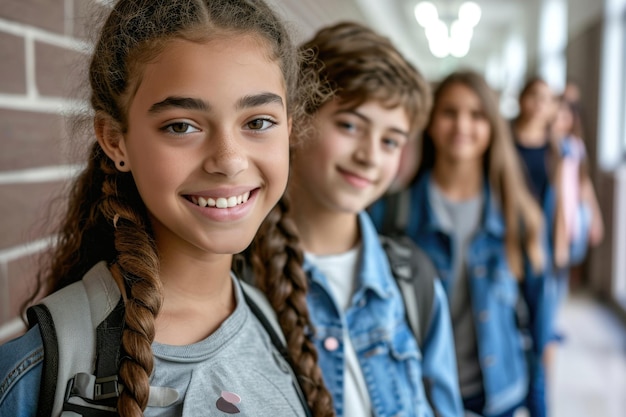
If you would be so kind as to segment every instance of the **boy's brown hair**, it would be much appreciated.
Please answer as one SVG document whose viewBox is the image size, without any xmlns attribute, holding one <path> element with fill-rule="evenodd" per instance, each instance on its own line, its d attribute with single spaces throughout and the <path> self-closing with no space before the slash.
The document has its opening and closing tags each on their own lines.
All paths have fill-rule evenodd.
<svg viewBox="0 0 626 417">
<path fill-rule="evenodd" d="M 337 98 L 343 103 L 356 107 L 370 100 L 380 101 L 387 108 L 403 107 L 406 111 L 410 124 L 410 134 L 415 135 L 423 128 L 430 110 L 432 100 L 430 86 L 418 70 L 402 56 L 389 39 L 378 34 L 368 27 L 352 22 L 343 22 L 318 30 L 314 37 L 301 46 L 303 53 L 312 53 L 312 59 L 304 62 L 302 71 L 315 73 L 322 85 L 318 101 L 308 103 L 307 113 L 311 115 L 330 99 Z"/>
</svg>

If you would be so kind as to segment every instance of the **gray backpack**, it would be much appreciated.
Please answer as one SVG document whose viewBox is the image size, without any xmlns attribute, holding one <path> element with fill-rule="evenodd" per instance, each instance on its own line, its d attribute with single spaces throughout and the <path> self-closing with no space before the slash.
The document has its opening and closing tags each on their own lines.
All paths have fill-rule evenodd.
<svg viewBox="0 0 626 417">
<path fill-rule="evenodd" d="M 37 417 L 59 416 L 64 417 L 109 417 L 118 416 L 116 409 L 118 396 L 122 387 L 117 378 L 124 318 L 124 307 L 119 289 L 111 276 L 105 263 L 101 261 L 80 280 L 44 298 L 41 303 L 30 308 L 27 313 L 30 328 L 38 324 L 42 337 L 44 349 L 44 359 L 38 405 Z M 241 282 L 246 302 L 269 334 L 274 345 L 291 367 L 295 387 L 307 416 L 311 415 L 285 345 L 285 339 L 273 310 L 262 293 L 248 284 Z"/>
</svg>

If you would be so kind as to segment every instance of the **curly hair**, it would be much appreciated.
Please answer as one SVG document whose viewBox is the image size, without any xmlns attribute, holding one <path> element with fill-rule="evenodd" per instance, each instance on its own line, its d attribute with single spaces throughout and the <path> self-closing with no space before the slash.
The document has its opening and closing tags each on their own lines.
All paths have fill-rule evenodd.
<svg viewBox="0 0 626 417">
<path fill-rule="evenodd" d="M 39 293 L 51 293 L 81 279 L 86 272 L 99 261 L 106 261 L 119 284 L 125 303 L 125 312 L 119 378 L 124 386 L 118 401 L 118 411 L 121 417 L 141 417 L 148 401 L 150 376 L 153 368 L 152 342 L 155 336 L 155 319 L 162 305 L 162 290 L 159 275 L 159 258 L 147 210 L 138 192 L 131 173 L 120 172 L 94 139 L 86 167 L 72 185 L 66 210 L 58 230 L 59 239 L 39 273 L 37 290 L 24 305 L 32 303 Z M 172 39 L 183 39 L 195 42 L 207 41 L 216 36 L 254 35 L 267 46 L 269 57 L 282 69 L 287 97 L 287 112 L 297 128 L 311 91 L 318 91 L 307 80 L 300 77 L 300 54 L 278 16 L 262 0 L 119 0 L 110 12 L 99 33 L 89 66 L 90 102 L 96 121 L 106 118 L 122 133 L 127 131 L 129 105 L 140 82 L 144 66 L 160 54 Z M 318 400 L 325 394 L 323 385 L 311 390 L 305 385 L 304 390 L 315 415 L 328 416 L 333 408 Z M 302 366 L 301 379 L 317 380 L 315 365 L 312 361 L 309 366 Z M 285 334 L 291 334 L 293 322 L 283 319 Z M 292 352 L 297 353 L 298 347 L 291 343 Z M 299 347 L 306 350 L 306 343 Z"/>
</svg>

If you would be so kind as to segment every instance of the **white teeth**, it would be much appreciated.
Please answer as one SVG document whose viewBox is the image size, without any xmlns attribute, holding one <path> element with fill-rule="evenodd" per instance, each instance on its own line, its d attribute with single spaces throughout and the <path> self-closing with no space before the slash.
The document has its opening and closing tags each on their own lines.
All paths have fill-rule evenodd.
<svg viewBox="0 0 626 417">
<path fill-rule="evenodd" d="M 191 196 L 191 201 L 195 204 L 201 207 L 231 208 L 236 206 L 247 202 L 250 196 L 250 192 L 248 191 L 243 194 L 237 196 L 213 198 L 198 196 Z"/>
<path fill-rule="evenodd" d="M 217 198 L 216 201 L 216 207 L 219 208 L 227 208 L 228 204 L 227 199 L 225 198 Z"/>
</svg>

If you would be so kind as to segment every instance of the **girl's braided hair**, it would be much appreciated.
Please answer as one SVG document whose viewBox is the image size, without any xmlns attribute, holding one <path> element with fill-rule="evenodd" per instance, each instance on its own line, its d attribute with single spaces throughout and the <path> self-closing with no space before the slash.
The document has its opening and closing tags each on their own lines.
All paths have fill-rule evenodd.
<svg viewBox="0 0 626 417">
<path fill-rule="evenodd" d="M 124 386 L 118 401 L 118 411 L 121 417 L 142 417 L 149 395 L 149 380 L 153 367 L 152 343 L 155 335 L 155 319 L 162 305 L 162 291 L 159 276 L 159 258 L 146 208 L 140 198 L 131 173 L 119 172 L 95 140 L 89 155 L 88 164 L 72 185 L 66 210 L 58 232 L 59 240 L 39 273 L 37 290 L 25 305 L 29 304 L 41 293 L 53 292 L 81 279 L 86 272 L 99 261 L 106 261 L 115 277 L 123 284 L 121 289 L 125 302 L 125 320 L 122 342 L 123 355 L 119 368 L 119 378 Z M 296 129 L 311 91 L 317 91 L 313 84 L 300 76 L 300 54 L 292 42 L 288 32 L 276 14 L 262 0 L 120 0 L 113 7 L 99 33 L 89 66 L 90 102 L 97 121 L 107 118 L 123 135 L 128 127 L 127 115 L 130 102 L 140 82 L 143 68 L 163 50 L 170 40 L 177 39 L 200 42 L 232 36 L 249 35 L 258 37 L 267 46 L 268 57 L 278 64 L 283 73 L 287 95 L 287 110 Z M 301 365 L 300 373 L 303 379 L 315 382 L 303 387 L 315 415 L 326 416 L 332 413 L 329 395 L 321 383 L 314 361 Z M 292 326 L 302 323 L 281 319 L 286 334 L 290 334 Z M 291 342 L 290 351 L 294 353 L 307 346 Z"/>
</svg>

